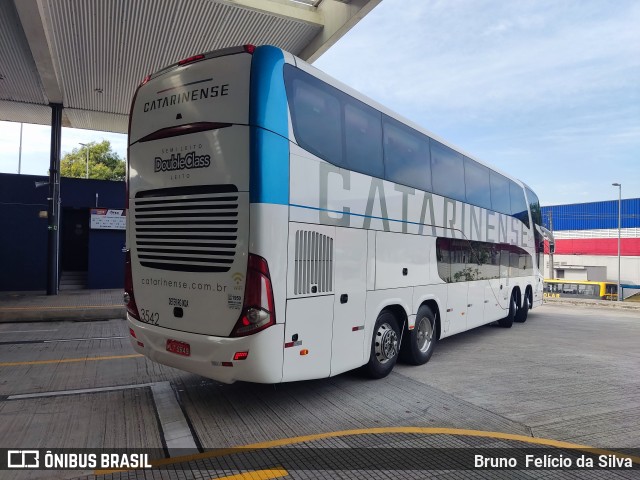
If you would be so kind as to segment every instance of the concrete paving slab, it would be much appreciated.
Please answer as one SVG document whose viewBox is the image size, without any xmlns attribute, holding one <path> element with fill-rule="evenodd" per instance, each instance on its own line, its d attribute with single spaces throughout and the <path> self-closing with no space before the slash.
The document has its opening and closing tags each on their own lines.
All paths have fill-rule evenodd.
<svg viewBox="0 0 640 480">
<path fill-rule="evenodd" d="M 184 373 L 149 361 L 132 350 L 128 337 L 111 340 L 101 340 L 77 342 L 14 344 L 0 345 L 0 395 L 24 394 L 90 388 L 110 387 L 172 380 L 180 377 Z M 57 330 L 54 334 L 58 336 L 69 336 L 69 329 L 73 327 L 73 334 L 80 337 L 94 334 L 120 336 L 124 333 L 129 334 L 124 320 L 112 320 L 105 322 L 73 323 L 65 322 L 56 322 L 52 324 Z M 8 338 L 1 332 L 9 325 L 0 325 L 0 338 Z M 46 331 L 36 335 L 47 335 Z M 21 328 L 30 325 L 25 323 Z M 29 324 L 36 327 L 40 324 Z"/>
<path fill-rule="evenodd" d="M 74 395 L 6 401 L 0 402 L 0 448 L 121 448 L 125 443 L 135 448 L 154 448 L 163 449 L 153 407 L 151 392 L 147 388 Z"/>
<path fill-rule="evenodd" d="M 12 323 L 59 320 L 75 321 L 104 320 L 116 318 L 125 318 L 125 311 L 123 303 L 123 291 L 119 289 L 112 289 L 108 290 L 88 290 L 66 291 L 61 292 L 57 295 L 45 295 L 40 292 L 0 292 L 0 323 L 7 322 Z"/>
<path fill-rule="evenodd" d="M 524 425 L 505 418 L 434 388 L 401 375 L 393 374 L 383 381 L 373 382 L 351 373 L 336 378 L 271 386 L 247 384 L 222 385 L 196 378 L 183 382 L 184 389 L 181 393 L 189 417 L 204 448 L 229 447 L 274 439 L 329 431 L 375 427 L 412 425 L 465 428 L 517 433 L 530 436 L 530 430 Z"/>
<path fill-rule="evenodd" d="M 397 366 L 397 372 L 528 426 L 536 436 L 572 441 L 608 448 L 640 447 L 640 418 L 637 413 L 640 402 L 640 378 L 637 374 L 640 356 L 637 346 L 640 342 L 640 311 L 547 304 L 531 312 L 526 324 L 516 324 L 510 329 L 483 327 L 446 339 L 439 343 L 430 363 L 422 367 Z"/>
<path fill-rule="evenodd" d="M 156 410 L 158 415 L 158 419 L 162 429 L 166 447 L 171 456 L 179 455 L 186 455 L 200 452 L 193 436 L 187 420 L 184 415 L 175 393 L 169 382 L 159 382 L 152 384 L 151 389 Z"/>
</svg>

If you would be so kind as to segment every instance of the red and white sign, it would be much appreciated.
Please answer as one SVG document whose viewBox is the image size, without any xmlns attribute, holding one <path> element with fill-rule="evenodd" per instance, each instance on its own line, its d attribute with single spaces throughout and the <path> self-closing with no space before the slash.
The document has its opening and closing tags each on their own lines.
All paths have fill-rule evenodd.
<svg viewBox="0 0 640 480">
<path fill-rule="evenodd" d="M 125 210 L 103 209 L 91 209 L 90 229 L 105 229 L 126 230 L 126 217 Z"/>
</svg>

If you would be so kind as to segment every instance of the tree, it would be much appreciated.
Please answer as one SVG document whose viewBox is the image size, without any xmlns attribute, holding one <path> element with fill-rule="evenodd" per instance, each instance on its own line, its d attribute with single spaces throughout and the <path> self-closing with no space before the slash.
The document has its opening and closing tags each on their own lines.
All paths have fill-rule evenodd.
<svg viewBox="0 0 640 480">
<path fill-rule="evenodd" d="M 99 143 L 93 142 L 87 144 L 87 146 L 74 148 L 71 153 L 65 153 L 61 161 L 61 176 L 77 178 L 86 178 L 87 148 L 89 151 L 89 178 L 94 179 L 121 181 L 125 179 L 125 162 L 116 152 L 112 151 L 110 142 L 106 139 Z"/>
</svg>

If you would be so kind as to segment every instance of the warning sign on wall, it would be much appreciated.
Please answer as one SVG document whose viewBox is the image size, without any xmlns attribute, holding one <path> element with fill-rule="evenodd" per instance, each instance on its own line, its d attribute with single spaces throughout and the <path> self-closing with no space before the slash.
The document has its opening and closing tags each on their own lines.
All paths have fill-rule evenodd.
<svg viewBox="0 0 640 480">
<path fill-rule="evenodd" d="M 91 209 L 90 229 L 105 229 L 126 230 L 126 219 L 125 210 L 105 209 Z"/>
</svg>

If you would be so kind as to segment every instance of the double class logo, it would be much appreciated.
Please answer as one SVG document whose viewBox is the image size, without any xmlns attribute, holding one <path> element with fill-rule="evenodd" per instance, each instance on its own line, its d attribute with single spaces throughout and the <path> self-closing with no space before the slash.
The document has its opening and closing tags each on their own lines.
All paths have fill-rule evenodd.
<svg viewBox="0 0 640 480">
<path fill-rule="evenodd" d="M 166 159 L 159 157 L 155 157 L 154 162 L 154 172 L 172 171 L 199 168 L 205 168 L 209 167 L 211 163 L 211 159 L 210 155 L 204 155 L 198 156 L 194 150 L 183 155 L 180 153 L 172 154 L 170 158 Z"/>
</svg>

